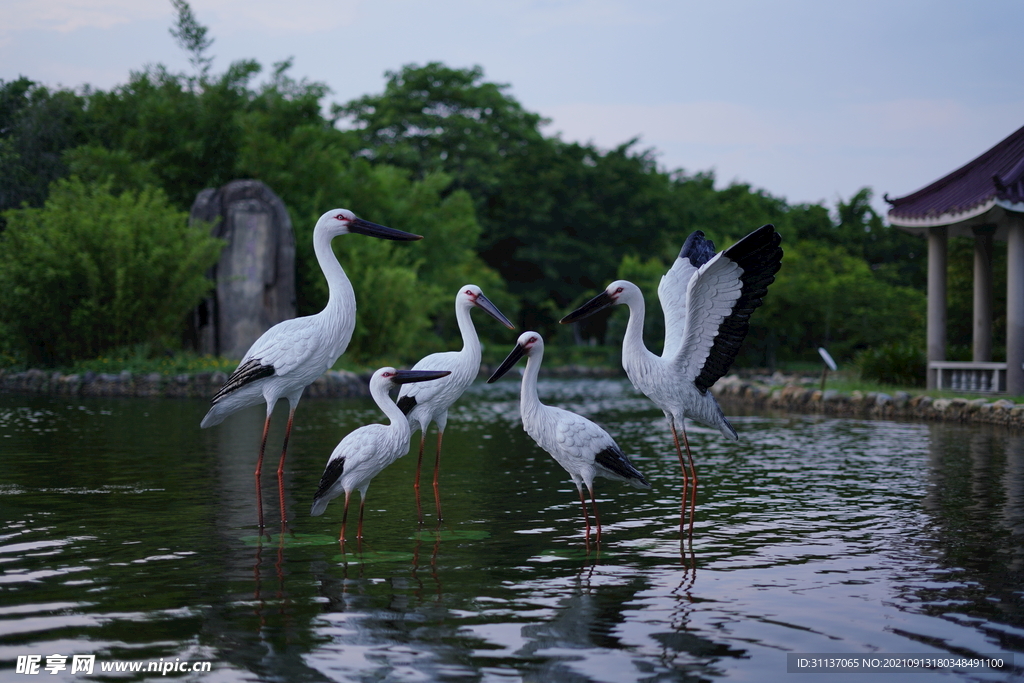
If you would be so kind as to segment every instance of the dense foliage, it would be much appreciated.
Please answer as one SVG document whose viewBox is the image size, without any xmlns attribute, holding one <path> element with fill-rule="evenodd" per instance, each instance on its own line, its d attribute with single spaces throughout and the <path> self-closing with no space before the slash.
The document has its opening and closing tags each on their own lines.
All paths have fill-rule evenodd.
<svg viewBox="0 0 1024 683">
<path fill-rule="evenodd" d="M 878 346 L 865 349 L 859 352 L 855 360 L 862 379 L 874 381 L 884 384 L 903 386 L 924 386 L 927 363 L 924 351 L 920 345 L 904 342 L 888 342 Z"/>
<path fill-rule="evenodd" d="M 55 182 L 43 207 L 16 209 L 6 212 L 7 228 L 0 236 L 0 313 L 11 342 L 29 361 L 47 364 L 94 357 L 111 348 L 168 340 L 179 334 L 182 319 L 210 286 L 203 273 L 216 261 L 221 243 L 210 236 L 208 226 L 188 226 L 187 215 L 170 207 L 163 192 L 156 188 L 114 196 L 106 185 L 88 184 L 75 178 Z"/>
<path fill-rule="evenodd" d="M 428 351 L 457 345 L 452 300 L 459 285 L 474 281 L 520 326 L 541 330 L 555 344 L 619 344 L 625 311 L 610 311 L 571 328 L 556 324 L 560 316 L 619 276 L 635 280 L 647 294 L 649 345 L 656 350 L 663 329 L 655 294 L 658 282 L 690 231 L 701 229 L 722 249 L 763 223 L 773 222 L 782 234 L 786 253 L 779 277 L 753 321 L 740 363 L 772 366 L 776 361 L 816 359 L 816 347 L 827 346 L 840 360 L 897 338 L 919 346 L 923 336 L 925 242 L 888 227 L 872 208 L 867 187 L 831 211 L 821 204 L 795 205 L 742 183 L 716 189 L 713 173 L 661 170 L 655 152 L 628 141 L 610 151 L 542 134 L 543 117 L 525 110 L 504 85 L 487 81 L 480 67 L 454 68 L 438 63 L 406 66 L 386 74 L 383 91 L 330 107 L 324 84 L 291 78 L 289 62 L 278 63 L 261 84 L 253 84 L 262 68 L 249 60 L 230 65 L 222 74 L 211 74 L 210 40 L 184 0 L 173 0 L 180 19 L 172 34 L 190 54 L 196 75 L 174 74 L 159 66 L 131 74 L 127 83 L 108 92 L 51 90 L 24 78 L 0 84 L 0 208 L 43 206 L 50 182 L 71 174 L 115 196 L 122 193 L 136 201 L 162 190 L 177 211 L 186 211 L 199 191 L 244 176 L 263 180 L 284 200 L 296 231 L 299 314 L 315 313 L 326 301 L 326 286 L 311 250 L 311 231 L 317 217 L 327 209 L 345 205 L 368 219 L 425 235 L 422 243 L 396 244 L 350 236 L 336 240 L 335 247 L 355 286 L 360 313 L 348 358 L 362 362 L 410 362 Z M 503 348 L 508 338 L 502 328 L 484 323 L 479 331 Z M 962 343 L 958 315 L 964 313 L 952 302 L 950 343 Z M 956 279 L 957 252 L 953 249 L 951 279 Z"/>
</svg>

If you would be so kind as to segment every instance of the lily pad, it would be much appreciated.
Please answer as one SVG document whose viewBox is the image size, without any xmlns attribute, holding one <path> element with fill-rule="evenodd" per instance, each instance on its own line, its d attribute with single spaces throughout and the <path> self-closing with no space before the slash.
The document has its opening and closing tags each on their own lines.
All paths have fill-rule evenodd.
<svg viewBox="0 0 1024 683">
<path fill-rule="evenodd" d="M 439 531 L 432 529 L 421 529 L 413 534 L 413 538 L 424 540 L 436 540 L 439 535 L 442 541 L 449 540 L 482 540 L 490 537 L 490 532 L 482 529 L 443 529 Z"/>
<path fill-rule="evenodd" d="M 360 552 L 356 550 L 356 544 L 347 542 L 346 543 L 347 548 L 345 553 L 336 555 L 331 558 L 333 562 L 341 563 L 356 564 L 398 563 L 396 562 L 411 563 L 413 559 L 413 553 L 397 551 L 372 551 L 372 550 Z M 347 549 L 350 545 L 351 550 Z"/>
<path fill-rule="evenodd" d="M 337 536 L 318 534 L 297 533 L 293 534 L 285 533 L 283 547 L 314 546 L 335 545 L 339 543 Z M 255 535 L 242 537 L 242 541 L 247 545 L 254 546 L 261 545 L 268 548 L 275 548 L 281 545 L 282 536 L 279 532 L 268 537 Z"/>
<path fill-rule="evenodd" d="M 533 562 L 574 561 L 590 559 L 602 559 L 616 556 L 615 553 L 607 552 L 596 548 L 595 544 L 592 544 L 589 552 L 584 545 L 577 547 L 568 547 L 553 549 L 546 549 L 529 558 L 528 561 Z"/>
</svg>

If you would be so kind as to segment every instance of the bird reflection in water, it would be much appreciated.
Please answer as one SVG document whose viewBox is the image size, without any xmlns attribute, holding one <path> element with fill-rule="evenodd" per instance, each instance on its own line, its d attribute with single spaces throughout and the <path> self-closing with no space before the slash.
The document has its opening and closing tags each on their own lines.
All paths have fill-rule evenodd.
<svg viewBox="0 0 1024 683">
<path fill-rule="evenodd" d="M 441 539 L 440 533 L 435 532 L 429 563 L 430 570 L 430 574 L 436 586 L 436 602 L 440 602 L 442 598 L 442 586 L 437 569 L 437 560 Z M 423 541 L 421 537 L 417 536 L 415 542 L 411 567 L 411 576 L 418 586 L 415 594 L 418 599 L 423 601 L 424 584 L 418 573 L 420 568 L 420 554 Z"/>
<path fill-rule="evenodd" d="M 284 573 L 284 544 L 287 531 L 286 524 L 282 522 L 274 565 L 277 582 L 277 590 L 275 596 L 278 606 L 278 613 L 284 618 L 286 628 L 290 620 L 288 607 L 289 601 L 285 590 Z M 261 533 L 257 538 L 255 558 L 253 569 L 254 583 L 254 592 L 253 596 L 255 607 L 254 612 L 258 619 L 257 633 L 261 633 L 266 624 L 266 604 L 262 590 L 263 534 Z"/>
</svg>

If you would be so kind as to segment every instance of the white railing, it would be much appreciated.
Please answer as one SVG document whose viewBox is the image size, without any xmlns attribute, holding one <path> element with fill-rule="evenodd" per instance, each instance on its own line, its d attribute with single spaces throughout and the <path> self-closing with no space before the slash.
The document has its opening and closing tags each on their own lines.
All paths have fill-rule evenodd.
<svg viewBox="0 0 1024 683">
<path fill-rule="evenodd" d="M 981 393 L 1001 393 L 1006 391 L 1006 374 L 1007 364 L 1003 362 L 928 361 L 928 372 L 936 371 L 936 388 Z"/>
</svg>

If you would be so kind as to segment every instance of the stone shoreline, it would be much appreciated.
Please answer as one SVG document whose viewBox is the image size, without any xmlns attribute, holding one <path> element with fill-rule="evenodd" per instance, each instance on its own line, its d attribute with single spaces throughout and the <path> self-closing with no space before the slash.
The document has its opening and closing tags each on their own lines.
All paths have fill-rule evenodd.
<svg viewBox="0 0 1024 683">
<path fill-rule="evenodd" d="M 0 370 L 0 392 L 65 396 L 122 397 L 210 398 L 227 381 L 227 374 L 221 371 L 168 376 L 158 373 L 136 374 L 126 371 L 119 373 L 92 373 L 64 375 L 60 373 L 34 369 L 17 373 Z M 335 398 L 368 396 L 368 377 L 345 371 L 328 371 L 305 389 L 303 397 L 330 397 Z"/>
<path fill-rule="evenodd" d="M 169 376 L 158 373 L 132 373 L 126 370 L 119 373 L 88 373 L 64 375 L 58 372 L 33 369 L 22 372 L 11 372 L 0 369 L 0 393 L 33 394 L 67 396 L 201 398 L 210 398 L 227 381 L 227 373 L 220 371 Z M 372 373 L 359 374 L 347 371 L 328 371 L 305 389 L 303 398 L 340 398 L 369 396 L 368 383 Z M 589 377 L 596 378 L 621 376 L 622 372 L 614 368 L 567 366 L 562 368 L 552 368 L 543 374 L 552 377 Z M 485 378 L 490 375 L 494 368 L 483 366 L 480 375 Z"/>
<path fill-rule="evenodd" d="M 809 378 L 787 377 L 777 373 L 770 377 L 742 377 L 736 373 L 722 379 L 711 389 L 721 403 L 748 407 L 864 418 L 892 418 L 985 423 L 1024 428 L 1024 404 L 1016 404 L 1006 399 L 933 398 L 924 394 L 914 395 L 901 391 L 892 394 L 855 391 L 849 394 L 807 387 L 815 381 Z M 226 372 L 213 372 L 166 376 L 159 373 L 136 374 L 126 371 L 119 373 L 91 373 L 66 375 L 35 369 L 22 372 L 0 371 L 0 392 L 7 393 L 65 396 L 121 397 L 210 398 L 227 380 Z M 367 397 L 369 374 L 363 375 L 346 371 L 328 371 L 305 390 L 303 396 L 311 398 Z M 550 377 L 597 378 L 622 376 L 617 368 L 567 366 L 562 368 L 550 368 L 544 374 Z M 487 377 L 492 369 L 484 366 L 480 376 Z"/>
<path fill-rule="evenodd" d="M 797 382 L 789 378 L 784 386 L 778 386 L 777 377 L 769 381 L 744 379 L 737 375 L 731 375 L 720 380 L 712 389 L 720 403 L 804 413 L 814 413 L 846 417 L 925 420 L 996 424 L 1024 429 L 1024 404 L 1017 404 L 1006 399 L 933 398 L 923 394 L 915 395 L 899 390 L 893 394 L 854 391 L 848 394 L 828 389 L 824 391 L 806 386 L 807 381 Z"/>
</svg>

